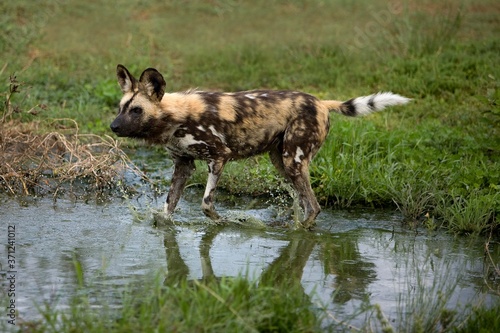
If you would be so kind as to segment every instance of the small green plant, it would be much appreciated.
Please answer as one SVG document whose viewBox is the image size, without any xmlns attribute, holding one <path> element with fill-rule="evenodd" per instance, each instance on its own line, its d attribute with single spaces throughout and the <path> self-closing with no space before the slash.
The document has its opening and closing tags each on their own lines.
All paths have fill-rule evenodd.
<svg viewBox="0 0 500 333">
<path fill-rule="evenodd" d="M 418 225 L 419 221 L 423 221 L 426 216 L 433 209 L 432 205 L 434 201 L 434 192 L 436 187 L 432 185 L 431 180 L 427 181 L 417 176 L 414 176 L 411 183 L 395 184 L 390 182 L 389 190 L 394 201 L 408 223 L 415 227 Z"/>
<path fill-rule="evenodd" d="M 500 312 L 500 304 L 489 309 L 487 308 L 478 308 L 474 309 L 470 318 L 461 325 L 456 328 L 451 331 L 457 333 L 485 333 L 496 332 L 500 331 L 500 316 L 498 315 Z"/>
<path fill-rule="evenodd" d="M 3 108 L 2 106 L 1 113 L 0 126 L 3 126 L 6 122 L 11 121 L 15 118 L 22 118 L 23 115 L 36 115 L 40 112 L 47 109 L 46 104 L 37 104 L 26 109 L 29 92 L 27 92 L 26 85 L 18 80 L 17 76 L 13 74 L 9 76 L 8 80 L 7 89 L 5 92 L 0 92 L 0 96 L 4 96 Z"/>
<path fill-rule="evenodd" d="M 5 98 L 3 111 L 2 116 L 1 123 L 5 123 L 7 119 L 11 119 L 12 115 L 17 108 L 13 108 L 12 101 L 13 95 L 20 92 L 19 87 L 20 89 L 20 85 L 15 76 L 11 75 L 9 79 L 8 91 L 5 94 Z"/>
<path fill-rule="evenodd" d="M 495 192 L 486 194 L 481 191 L 475 190 L 470 193 L 466 196 L 451 195 L 448 200 L 442 197 L 438 210 L 444 221 L 450 230 L 457 233 L 466 234 L 479 234 L 484 232 L 490 227 L 494 227 L 498 222 L 496 219 L 496 212 L 500 198 L 500 192 Z"/>
<path fill-rule="evenodd" d="M 491 86 L 487 88 L 486 96 L 480 96 L 479 99 L 485 106 L 484 112 L 486 117 L 485 122 L 493 125 L 491 128 L 493 139 L 496 136 L 497 141 L 500 141 L 500 81 L 492 75 L 490 73 L 488 76 Z"/>
</svg>

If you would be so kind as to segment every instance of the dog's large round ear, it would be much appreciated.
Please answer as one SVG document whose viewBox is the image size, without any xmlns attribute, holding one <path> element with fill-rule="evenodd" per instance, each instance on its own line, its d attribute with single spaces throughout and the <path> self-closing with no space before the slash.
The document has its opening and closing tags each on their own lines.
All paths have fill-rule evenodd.
<svg viewBox="0 0 500 333">
<path fill-rule="evenodd" d="M 152 68 L 147 68 L 141 75 L 139 82 L 143 84 L 145 88 L 148 95 L 155 100 L 160 101 L 163 97 L 166 87 L 166 83 L 163 77 L 156 69 Z"/>
<path fill-rule="evenodd" d="M 117 74 L 118 82 L 120 86 L 123 93 L 131 92 L 137 88 L 137 81 L 124 66 L 118 63 L 117 68 Z"/>
</svg>

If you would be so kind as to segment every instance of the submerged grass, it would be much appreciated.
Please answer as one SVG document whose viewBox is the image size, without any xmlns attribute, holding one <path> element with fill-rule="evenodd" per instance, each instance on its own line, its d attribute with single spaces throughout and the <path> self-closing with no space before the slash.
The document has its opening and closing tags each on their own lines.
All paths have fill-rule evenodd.
<svg viewBox="0 0 500 333">
<path fill-rule="evenodd" d="M 356 205 L 399 208 L 411 226 L 430 221 L 458 233 L 477 233 L 498 224 L 500 180 L 500 73 L 497 64 L 500 60 L 498 5 L 496 1 L 366 1 L 278 1 L 271 5 L 264 1 L 203 1 L 195 3 L 146 0 L 138 7 L 132 2 L 117 7 L 100 0 L 88 2 L 46 0 L 42 11 L 38 5 L 28 1 L 5 2 L 0 5 L 2 26 L 5 32 L 0 38 L 0 50 L 4 56 L 0 64 L 0 78 L 8 85 L 12 72 L 26 84 L 27 94 L 3 93 L 6 109 L 27 111 L 11 114 L 16 121 L 31 122 L 37 119 L 45 120 L 36 131 L 50 133 L 58 130 L 51 119 L 70 118 L 78 123 L 80 133 L 109 134 L 108 125 L 113 118 L 120 95 L 114 72 L 117 63 L 123 63 L 138 75 L 145 67 L 156 67 L 165 75 L 169 89 L 174 91 L 197 87 L 201 89 L 234 90 L 266 88 L 303 90 L 323 98 L 345 99 L 382 90 L 390 90 L 415 99 L 411 104 L 360 120 L 346 119 L 333 114 L 329 138 L 313 163 L 311 173 L 314 189 L 322 204 L 337 207 Z M 230 191 L 263 194 L 268 188 L 285 193 L 267 158 L 259 157 L 235 163 L 227 167 L 220 185 Z M 199 167 L 192 183 L 204 183 L 205 167 Z"/>
<path fill-rule="evenodd" d="M 162 274 L 150 274 L 149 278 L 124 286 L 111 301 L 95 291 L 98 280 L 89 278 L 77 259 L 73 260 L 76 288 L 67 304 L 60 304 L 55 296 L 38 307 L 39 319 L 18 317 L 17 327 L 7 327 L 5 321 L 0 322 L 0 329 L 15 332 L 187 332 L 484 332 L 496 332 L 500 327 L 497 313 L 499 306 L 485 307 L 480 304 L 463 304 L 449 303 L 460 283 L 455 272 L 446 266 L 446 260 L 435 262 L 436 257 L 419 260 L 409 256 L 400 269 L 407 273 L 394 282 L 400 286 L 399 298 L 394 300 L 398 310 L 389 313 L 380 305 L 367 302 L 352 310 L 361 321 L 349 313 L 335 316 L 330 311 L 333 304 L 318 304 L 313 291 L 308 295 L 301 284 L 302 271 L 292 267 L 284 270 L 283 262 L 273 268 L 266 268 L 258 279 L 242 276 L 217 278 L 213 276 L 206 276 L 198 281 L 186 279 L 189 270 L 178 276 L 176 271 L 168 272 L 166 277 Z M 338 306 L 343 307 L 342 302 Z"/>
<path fill-rule="evenodd" d="M 461 305 L 457 305 L 457 309 L 451 308 L 449 302 L 459 282 L 454 279 L 450 279 L 450 270 L 444 264 L 436 265 L 442 273 L 429 283 L 428 278 L 428 274 L 431 270 L 431 265 L 427 265 L 432 260 L 426 260 L 427 262 L 420 265 L 412 263 L 407 267 L 410 277 L 407 282 L 406 292 L 401 293 L 399 301 L 401 308 L 398 323 L 405 323 L 397 329 L 397 332 L 429 332 L 446 331 L 459 325 L 463 319 L 463 314 L 458 314 L 462 311 L 458 309 Z"/>
<path fill-rule="evenodd" d="M 160 282 L 150 283 L 138 289 L 132 289 L 122 294 L 119 308 L 107 306 L 105 302 L 98 306 L 94 305 L 96 301 L 86 297 L 84 289 L 72 300 L 69 310 L 55 310 L 48 304 L 41 310 L 42 320 L 22 322 L 19 331 L 40 332 L 317 332 L 322 331 L 320 312 L 312 308 L 308 299 L 299 286 L 289 287 L 285 290 L 280 288 L 255 282 L 243 277 L 231 278 L 227 277 L 219 280 L 199 281 L 189 281 L 183 280 L 173 285 L 164 285 Z"/>
</svg>

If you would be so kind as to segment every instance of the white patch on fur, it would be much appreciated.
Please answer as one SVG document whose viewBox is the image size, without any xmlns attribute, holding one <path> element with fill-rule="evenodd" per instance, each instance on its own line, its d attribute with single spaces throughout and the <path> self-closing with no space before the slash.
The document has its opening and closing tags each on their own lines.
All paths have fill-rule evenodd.
<svg viewBox="0 0 500 333">
<path fill-rule="evenodd" d="M 301 157 L 305 156 L 304 155 L 304 154 L 303 150 L 299 147 L 297 147 L 297 148 L 294 160 L 297 163 L 301 163 Z"/>
<path fill-rule="evenodd" d="M 226 145 L 225 136 L 216 130 L 215 129 L 213 125 L 211 125 L 210 124 L 209 129 L 212 133 L 214 136 L 218 137 L 221 141 L 222 142 Z"/>
<path fill-rule="evenodd" d="M 184 137 L 180 138 L 179 139 L 179 146 L 184 147 L 188 147 L 192 145 L 200 144 L 204 144 L 207 145 L 207 143 L 201 140 L 195 140 L 193 135 L 191 134 L 186 134 Z"/>
<path fill-rule="evenodd" d="M 198 129 L 203 132 L 205 132 L 205 128 L 201 125 L 197 126 L 197 128 Z"/>
<path fill-rule="evenodd" d="M 131 100 L 134 94 L 133 92 L 128 92 L 124 94 L 120 102 L 120 110 L 121 110 L 123 106 Z"/>
<path fill-rule="evenodd" d="M 250 99 L 255 99 L 256 98 L 254 94 L 247 94 L 244 96 Z"/>
<path fill-rule="evenodd" d="M 389 92 L 381 92 L 367 96 L 364 96 L 355 98 L 352 102 L 356 110 L 356 113 L 360 115 L 366 115 L 374 112 L 383 110 L 386 107 L 396 105 L 404 104 L 408 103 L 411 99 Z"/>
<path fill-rule="evenodd" d="M 215 189 L 217 180 L 212 171 L 214 167 L 215 162 L 211 161 L 208 165 L 211 172 L 209 172 L 207 182 L 207 184 L 203 198 L 207 198 L 210 194 L 213 189 Z M 204 199 L 202 204 L 203 205 L 205 205 L 205 201 Z"/>
</svg>

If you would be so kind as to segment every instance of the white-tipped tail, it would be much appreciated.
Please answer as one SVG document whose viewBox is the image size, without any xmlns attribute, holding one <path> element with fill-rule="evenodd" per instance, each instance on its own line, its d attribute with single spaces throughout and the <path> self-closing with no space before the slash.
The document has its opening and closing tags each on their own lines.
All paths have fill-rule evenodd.
<svg viewBox="0 0 500 333">
<path fill-rule="evenodd" d="M 381 92 L 367 96 L 358 97 L 351 100 L 351 103 L 355 110 L 357 115 L 364 115 L 372 113 L 376 111 L 380 111 L 389 106 L 404 104 L 408 103 L 411 99 L 389 92 Z"/>
<path fill-rule="evenodd" d="M 386 107 L 396 105 L 405 104 L 412 100 L 411 99 L 389 92 L 381 92 L 371 95 L 354 98 L 344 102 L 334 101 L 321 101 L 330 111 L 334 111 L 344 115 L 353 117 L 362 115 L 366 115 L 374 112 L 383 110 Z"/>
</svg>

